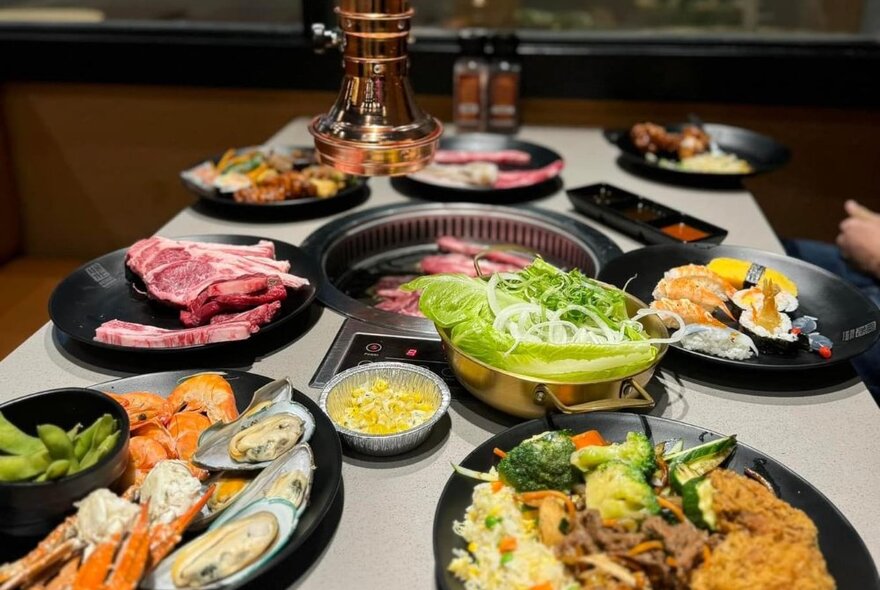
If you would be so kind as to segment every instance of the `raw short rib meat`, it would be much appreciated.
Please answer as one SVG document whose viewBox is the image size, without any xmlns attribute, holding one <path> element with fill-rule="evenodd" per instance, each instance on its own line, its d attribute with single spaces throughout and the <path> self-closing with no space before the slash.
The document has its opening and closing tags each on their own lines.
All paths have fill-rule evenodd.
<svg viewBox="0 0 880 590">
<path fill-rule="evenodd" d="M 501 165 L 515 165 L 524 166 L 529 164 L 531 160 L 531 155 L 525 151 L 517 150 L 479 151 L 453 150 L 438 150 L 435 155 L 433 162 L 436 164 L 463 164 L 473 162 L 488 162 Z"/>
<path fill-rule="evenodd" d="M 180 312 L 180 319 L 183 326 L 194 327 L 206 324 L 219 314 L 226 312 L 247 310 L 259 305 L 276 301 L 283 301 L 287 296 L 287 290 L 278 276 L 254 275 L 238 279 L 219 283 L 210 286 L 206 289 L 191 303 L 187 309 Z"/>
<path fill-rule="evenodd" d="M 261 240 L 257 244 L 248 246 L 205 242 L 197 242 L 181 240 L 174 240 L 156 236 L 140 240 L 127 249 L 126 264 L 135 274 L 142 277 L 148 268 L 157 266 L 174 260 L 185 259 L 186 255 L 181 253 L 193 248 L 197 248 L 201 250 L 209 250 L 242 256 L 252 256 L 271 259 L 275 259 L 275 249 L 273 241 Z"/>
<path fill-rule="evenodd" d="M 159 238 L 150 238 L 160 240 L 152 246 L 143 244 L 144 239 L 133 246 L 135 253 L 128 252 L 128 267 L 142 278 L 149 296 L 170 306 L 185 309 L 195 302 L 204 290 L 221 282 L 234 281 L 254 275 L 275 276 L 279 277 L 283 285 L 295 289 L 307 284 L 308 280 L 288 273 L 290 266 L 289 262 L 276 260 L 270 257 L 253 255 L 259 248 L 266 254 L 269 250 L 264 241 L 254 246 L 222 246 L 192 242 L 181 242 Z M 274 245 L 270 248 L 274 255 Z M 238 252 L 226 251 L 230 248 Z"/>
<path fill-rule="evenodd" d="M 104 323 L 96 331 L 95 341 L 121 346 L 145 348 L 175 348 L 209 344 L 219 342 L 247 339 L 272 319 L 282 304 L 276 301 L 258 307 L 242 313 L 214 317 L 211 324 L 194 328 L 175 330 L 162 329 L 157 327 L 117 320 L 112 320 Z"/>
</svg>

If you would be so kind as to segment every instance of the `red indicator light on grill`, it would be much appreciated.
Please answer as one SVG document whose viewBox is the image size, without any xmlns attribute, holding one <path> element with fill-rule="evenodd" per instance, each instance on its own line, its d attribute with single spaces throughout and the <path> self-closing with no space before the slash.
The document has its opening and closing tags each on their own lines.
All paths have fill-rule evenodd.
<svg viewBox="0 0 880 590">
<path fill-rule="evenodd" d="M 410 358 L 414 358 L 417 354 L 418 353 L 417 349 L 413 348 L 411 348 L 406 351 L 406 356 Z"/>
</svg>

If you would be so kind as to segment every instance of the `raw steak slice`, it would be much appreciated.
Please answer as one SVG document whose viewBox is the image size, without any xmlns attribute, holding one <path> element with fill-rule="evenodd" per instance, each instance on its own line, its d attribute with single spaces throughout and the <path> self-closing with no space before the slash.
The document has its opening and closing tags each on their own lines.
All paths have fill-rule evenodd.
<svg viewBox="0 0 880 590">
<path fill-rule="evenodd" d="M 168 330 L 136 323 L 113 320 L 104 323 L 96 331 L 95 341 L 120 346 L 146 348 L 176 348 L 247 339 L 250 335 L 259 331 L 259 326 L 268 323 L 280 308 L 280 302 L 273 302 L 240 314 L 234 314 L 209 325 L 179 330 Z"/>
<path fill-rule="evenodd" d="M 524 166 L 529 164 L 531 160 L 531 155 L 525 151 L 517 150 L 479 151 L 453 150 L 438 150 L 435 155 L 433 162 L 437 164 L 463 164 L 473 162 L 488 162 L 501 165 L 519 165 Z"/>
<path fill-rule="evenodd" d="M 180 319 L 182 324 L 188 327 L 204 325 L 215 316 L 223 312 L 248 310 L 259 305 L 276 301 L 283 301 L 287 296 L 287 290 L 277 276 L 255 276 L 215 284 L 205 289 L 199 297 L 190 305 L 189 309 L 180 311 Z"/>
<path fill-rule="evenodd" d="M 126 263 L 132 271 L 141 277 L 151 267 L 184 258 L 187 250 L 195 247 L 204 250 L 208 250 L 243 256 L 251 256 L 274 259 L 275 255 L 274 243 L 267 240 L 261 240 L 257 244 L 248 246 L 178 240 L 174 240 L 156 236 L 140 240 L 131 246 L 127 252 Z"/>
<path fill-rule="evenodd" d="M 473 257 L 487 248 L 485 245 L 464 241 L 452 236 L 441 236 L 435 241 L 440 251 L 462 254 Z M 491 260 L 497 262 L 509 264 L 521 268 L 525 268 L 531 261 L 523 256 L 506 251 L 488 251 L 484 256 L 483 260 Z"/>
<path fill-rule="evenodd" d="M 501 189 L 518 188 L 532 186 L 556 177 L 564 167 L 563 160 L 558 160 L 546 166 L 538 169 L 511 171 L 499 171 L 492 188 Z"/>
</svg>

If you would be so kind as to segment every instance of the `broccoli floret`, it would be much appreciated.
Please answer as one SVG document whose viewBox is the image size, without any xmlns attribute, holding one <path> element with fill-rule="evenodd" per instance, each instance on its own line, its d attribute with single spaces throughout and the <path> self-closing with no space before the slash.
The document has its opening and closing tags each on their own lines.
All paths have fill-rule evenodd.
<svg viewBox="0 0 880 590">
<path fill-rule="evenodd" d="M 623 463 L 636 469 L 647 477 L 651 475 L 656 468 L 656 459 L 654 449 L 650 441 L 644 434 L 637 432 L 629 432 L 624 443 L 617 443 L 605 446 L 587 446 L 577 451 L 571 458 L 571 462 L 582 471 L 588 471 L 608 462 L 613 461 Z"/>
<path fill-rule="evenodd" d="M 576 480 L 576 474 L 570 462 L 571 455 L 576 450 L 569 431 L 550 431 L 526 440 L 508 452 L 496 468 L 502 480 L 520 492 L 552 489 L 569 492 Z"/>
<path fill-rule="evenodd" d="M 652 514 L 657 514 L 660 509 L 655 493 L 637 468 L 612 460 L 601 465 L 586 476 L 586 504 L 588 508 L 597 510 L 603 519 L 629 519 L 639 521 Z"/>
</svg>

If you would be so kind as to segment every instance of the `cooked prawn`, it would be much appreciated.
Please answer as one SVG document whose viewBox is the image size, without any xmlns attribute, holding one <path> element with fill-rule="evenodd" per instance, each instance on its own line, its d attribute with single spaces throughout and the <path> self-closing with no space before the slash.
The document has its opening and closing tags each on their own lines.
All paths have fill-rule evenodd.
<svg viewBox="0 0 880 590">
<path fill-rule="evenodd" d="M 735 287 L 729 283 L 719 275 L 704 265 L 690 264 L 671 268 L 663 274 L 665 279 L 691 278 L 696 277 L 703 279 L 702 283 L 706 286 L 711 285 L 713 292 L 723 297 L 725 301 L 731 298 L 736 291 Z"/>
<path fill-rule="evenodd" d="M 699 305 L 687 299 L 675 299 L 663 298 L 658 300 L 653 301 L 650 305 L 652 309 L 671 312 L 676 314 L 681 317 L 685 324 L 700 324 L 717 327 L 726 327 L 722 322 L 717 319 L 708 311 Z M 663 320 L 665 325 L 670 328 L 679 328 L 678 324 L 674 318 L 664 318 Z"/>
<path fill-rule="evenodd" d="M 205 413 L 212 423 L 220 421 L 229 422 L 238 417 L 234 393 L 230 384 L 221 375 L 206 373 L 188 378 L 174 389 L 168 399 L 172 407 L 173 412 L 192 411 Z"/>
<path fill-rule="evenodd" d="M 109 396 L 119 403 L 125 410 L 129 417 L 132 431 L 149 422 L 157 421 L 164 424 L 174 411 L 168 399 L 155 393 L 140 391 L 122 394 L 106 392 Z"/>
<path fill-rule="evenodd" d="M 729 318 L 734 319 L 732 314 L 723 299 L 703 282 L 700 277 L 686 277 L 674 279 L 660 279 L 653 293 L 655 299 L 667 298 L 672 299 L 687 299 L 710 311 L 717 308 L 722 310 Z"/>
</svg>

